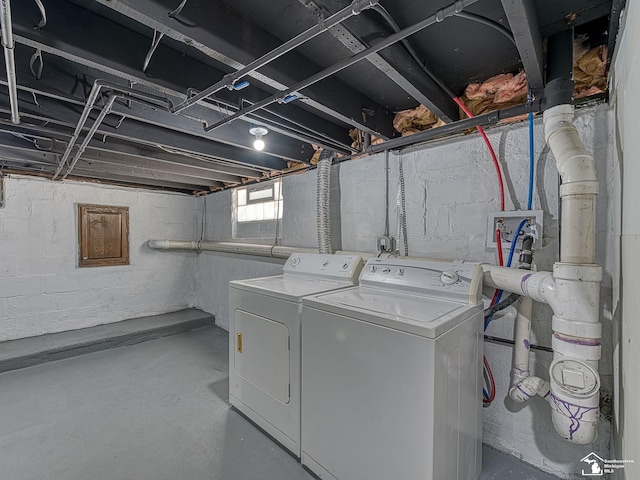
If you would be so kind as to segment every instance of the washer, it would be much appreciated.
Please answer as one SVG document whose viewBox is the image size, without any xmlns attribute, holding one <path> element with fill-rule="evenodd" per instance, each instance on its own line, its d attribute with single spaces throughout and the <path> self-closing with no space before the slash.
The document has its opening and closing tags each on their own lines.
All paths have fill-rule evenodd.
<svg viewBox="0 0 640 480">
<path fill-rule="evenodd" d="M 322 479 L 359 480 L 419 479 L 424 480 L 476 480 L 481 473 L 482 365 L 483 337 L 482 332 L 481 269 L 477 264 L 416 261 L 374 258 L 368 261 L 360 277 L 360 286 L 329 293 L 310 296 L 303 299 L 302 324 L 302 463 Z"/>
<path fill-rule="evenodd" d="M 303 296 L 350 287 L 357 283 L 363 263 L 359 256 L 308 254 L 292 254 L 285 264 L 283 275 L 230 282 L 230 310 L 229 353 L 230 357 L 229 388 L 229 399 L 230 403 L 295 455 L 300 458 L 300 323 L 301 301 Z"/>
</svg>

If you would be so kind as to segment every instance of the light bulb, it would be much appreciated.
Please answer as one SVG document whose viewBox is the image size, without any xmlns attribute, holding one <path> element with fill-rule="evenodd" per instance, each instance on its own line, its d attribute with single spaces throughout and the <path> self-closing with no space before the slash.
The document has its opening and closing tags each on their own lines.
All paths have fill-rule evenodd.
<svg viewBox="0 0 640 480">
<path fill-rule="evenodd" d="M 265 135 L 269 132 L 266 128 L 259 126 L 255 126 L 249 129 L 251 134 L 255 135 L 255 139 L 253 143 L 254 149 L 258 151 L 262 151 L 265 147 L 265 143 L 263 139 L 263 135 Z"/>
</svg>

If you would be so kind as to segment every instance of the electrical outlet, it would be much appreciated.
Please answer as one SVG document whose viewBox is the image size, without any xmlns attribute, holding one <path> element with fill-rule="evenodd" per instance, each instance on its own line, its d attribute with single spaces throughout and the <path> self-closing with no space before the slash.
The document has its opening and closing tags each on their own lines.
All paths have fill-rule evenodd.
<svg viewBox="0 0 640 480">
<path fill-rule="evenodd" d="M 496 249 L 496 236 L 495 232 L 499 227 L 501 234 L 503 251 L 508 251 L 514 238 L 519 242 L 523 236 L 519 233 L 530 234 L 534 237 L 534 248 L 541 248 L 542 244 L 543 224 L 543 212 L 540 210 L 532 210 L 528 211 L 521 211 L 499 212 L 490 213 L 488 218 L 486 247 Z M 522 229 L 522 232 L 515 232 L 520 222 L 525 219 L 529 220 Z M 516 248 L 520 248 L 520 245 L 516 244 Z"/>
<path fill-rule="evenodd" d="M 377 242 L 377 252 L 386 252 L 390 253 L 395 251 L 395 237 L 389 237 L 381 236 L 383 237 L 378 237 Z"/>
</svg>

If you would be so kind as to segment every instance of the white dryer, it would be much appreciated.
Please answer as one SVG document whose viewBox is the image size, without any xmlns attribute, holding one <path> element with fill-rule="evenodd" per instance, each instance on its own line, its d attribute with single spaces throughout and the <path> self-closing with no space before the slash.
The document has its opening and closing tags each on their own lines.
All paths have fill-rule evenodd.
<svg viewBox="0 0 640 480">
<path fill-rule="evenodd" d="M 363 263 L 361 257 L 355 256 L 313 254 L 292 254 L 285 263 L 283 275 L 230 282 L 229 381 L 229 399 L 230 403 L 294 454 L 300 457 L 300 323 L 301 301 L 303 296 L 350 287 L 357 283 Z"/>
<path fill-rule="evenodd" d="M 322 479 L 359 480 L 419 479 L 424 480 L 476 480 L 481 473 L 482 361 L 483 342 L 482 327 L 481 269 L 477 264 L 416 261 L 374 258 L 368 261 L 360 277 L 360 286 L 303 298 L 302 328 L 302 463 Z"/>
</svg>

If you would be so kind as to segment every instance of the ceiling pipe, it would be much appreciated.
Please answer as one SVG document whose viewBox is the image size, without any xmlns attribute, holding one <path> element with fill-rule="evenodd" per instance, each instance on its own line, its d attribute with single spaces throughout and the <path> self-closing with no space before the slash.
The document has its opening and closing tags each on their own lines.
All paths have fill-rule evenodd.
<svg viewBox="0 0 640 480">
<path fill-rule="evenodd" d="M 316 25 L 298 35 L 237 71 L 225 75 L 222 80 L 212 85 L 196 95 L 189 97 L 182 103 L 171 108 L 171 113 L 177 113 L 204 99 L 209 96 L 226 87 L 231 89 L 239 79 L 248 74 L 253 72 L 308 41 L 325 31 L 351 17 L 359 14 L 364 10 L 370 8 L 379 2 L 375 0 L 354 0 L 351 4 L 332 15 L 326 19 L 322 20 Z"/>
<path fill-rule="evenodd" d="M 102 91 L 107 89 L 110 93 L 110 98 L 107 104 L 108 108 L 104 107 L 88 133 L 77 155 L 73 159 L 63 178 L 68 176 L 96 131 L 102 121 L 109 112 L 116 98 L 120 97 L 124 97 L 130 100 L 149 104 L 155 107 L 169 109 L 169 101 L 162 97 L 141 91 L 119 85 L 112 84 L 98 78 L 94 82 L 83 111 L 81 115 L 72 137 L 67 146 L 52 179 L 56 179 L 59 175 L 67 162 L 74 147 L 79 137 L 89 118 L 91 112 Z"/>
<path fill-rule="evenodd" d="M 477 2 L 479 0 L 459 0 L 454 3 L 442 8 L 432 15 L 415 24 L 389 36 L 370 47 L 329 67 L 286 90 L 278 93 L 249 107 L 242 109 L 222 120 L 204 128 L 208 132 L 227 124 L 236 119 L 263 108 L 275 102 L 288 103 L 298 97 L 300 91 L 351 66 L 367 57 L 432 25 L 443 21 L 447 18 L 455 15 L 467 7 Z"/>
<path fill-rule="evenodd" d="M 19 124 L 20 120 L 18 104 L 17 83 L 14 54 L 15 43 L 12 28 L 10 0 L 0 0 L 0 25 L 2 32 L 2 44 L 4 52 L 11 110 L 11 119 L 14 124 Z"/>
</svg>

